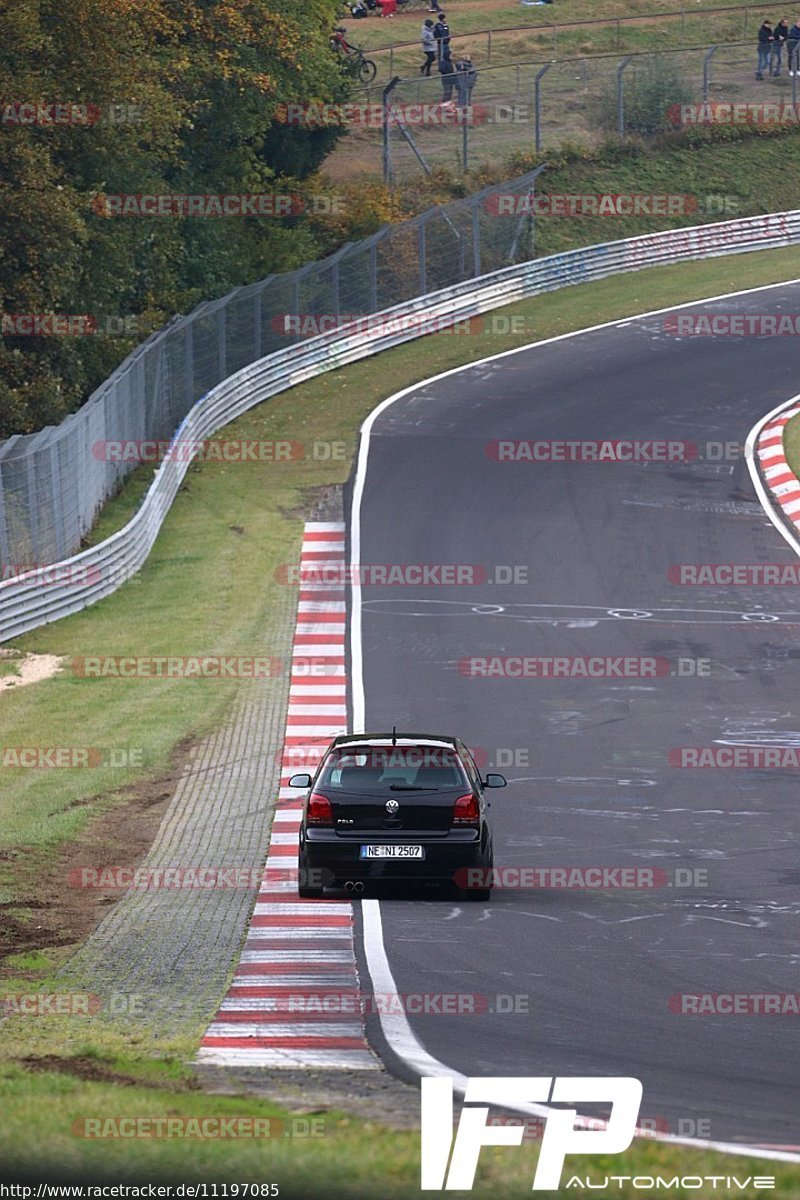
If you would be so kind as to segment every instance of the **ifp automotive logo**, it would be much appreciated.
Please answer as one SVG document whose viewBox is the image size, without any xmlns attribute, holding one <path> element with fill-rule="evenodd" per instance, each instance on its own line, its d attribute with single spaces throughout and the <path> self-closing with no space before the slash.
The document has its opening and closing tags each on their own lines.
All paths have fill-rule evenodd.
<svg viewBox="0 0 800 1200">
<path fill-rule="evenodd" d="M 577 1111 L 573 1108 L 555 1108 L 546 1114 L 544 1131 L 532 1189 L 552 1192 L 559 1188 L 565 1157 L 569 1154 L 614 1154 L 628 1149 L 634 1137 L 643 1091 L 641 1081 L 630 1077 L 491 1077 L 469 1078 L 456 1134 L 453 1140 L 453 1083 L 451 1078 L 424 1077 L 421 1082 L 421 1191 L 472 1190 L 481 1146 L 520 1146 L 523 1140 L 524 1126 L 488 1125 L 489 1104 L 511 1108 L 532 1103 L 611 1103 L 611 1112 L 603 1128 L 575 1129 Z"/>
</svg>

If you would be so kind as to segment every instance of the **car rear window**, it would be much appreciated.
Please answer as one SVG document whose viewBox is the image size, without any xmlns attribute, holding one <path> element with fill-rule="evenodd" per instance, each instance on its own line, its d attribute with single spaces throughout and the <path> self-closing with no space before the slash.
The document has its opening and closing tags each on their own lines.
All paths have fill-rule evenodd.
<svg viewBox="0 0 800 1200">
<path fill-rule="evenodd" d="M 349 791 L 391 791 L 393 787 L 417 787 L 434 790 L 464 789 L 469 786 L 466 775 L 457 754 L 448 747 L 422 746 L 378 746 L 350 747 L 333 750 L 326 759 L 316 786 Z"/>
</svg>

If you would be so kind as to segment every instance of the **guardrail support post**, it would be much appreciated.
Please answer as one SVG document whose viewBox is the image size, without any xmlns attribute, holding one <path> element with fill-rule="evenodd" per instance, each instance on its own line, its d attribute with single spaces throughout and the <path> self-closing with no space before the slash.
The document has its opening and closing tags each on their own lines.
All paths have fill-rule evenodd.
<svg viewBox="0 0 800 1200">
<path fill-rule="evenodd" d="M 709 98 L 709 94 L 711 78 L 711 59 L 718 48 L 717 44 L 709 47 L 704 56 L 703 63 L 703 97 L 705 103 Z"/>
<path fill-rule="evenodd" d="M 553 64 L 549 62 L 541 68 L 536 75 L 534 81 L 535 134 L 535 149 L 538 154 L 541 150 L 541 80 Z"/>
<path fill-rule="evenodd" d="M 631 60 L 631 56 L 626 56 L 619 64 L 616 71 L 617 120 L 618 130 L 620 141 L 624 141 L 625 135 L 624 92 L 624 85 L 623 74 L 625 69 Z"/>
</svg>

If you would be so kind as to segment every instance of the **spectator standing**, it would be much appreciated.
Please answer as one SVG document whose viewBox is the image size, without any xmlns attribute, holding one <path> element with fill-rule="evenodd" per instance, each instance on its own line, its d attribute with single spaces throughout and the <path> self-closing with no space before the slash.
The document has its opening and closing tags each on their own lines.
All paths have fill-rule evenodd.
<svg viewBox="0 0 800 1200">
<path fill-rule="evenodd" d="M 789 26 L 788 19 L 783 18 L 774 26 L 773 33 L 772 53 L 770 67 L 772 76 L 780 76 L 781 72 L 781 61 L 783 44 L 787 40 L 789 32 Z"/>
<path fill-rule="evenodd" d="M 798 20 L 790 27 L 787 37 L 786 42 L 789 72 L 791 77 L 798 72 L 798 45 L 800 45 L 800 20 Z"/>
<path fill-rule="evenodd" d="M 426 19 L 421 29 L 421 42 L 422 50 L 425 56 L 425 61 L 420 67 L 420 74 L 430 77 L 431 72 L 431 67 L 436 58 L 436 48 L 437 44 L 433 33 L 434 21 L 430 19 Z"/>
<path fill-rule="evenodd" d="M 381 10 L 381 17 L 394 17 L 397 9 L 397 0 L 377 0 L 379 6 Z"/>
<path fill-rule="evenodd" d="M 464 52 L 455 63 L 456 83 L 459 104 L 462 108 L 471 106 L 472 100 L 472 92 L 478 79 L 478 73 L 473 65 L 471 57 L 468 53 Z"/>
<path fill-rule="evenodd" d="M 758 53 L 758 59 L 755 77 L 758 81 L 764 79 L 763 70 L 769 71 L 769 67 L 773 38 L 772 27 L 769 21 L 764 21 L 758 31 L 758 41 L 757 45 Z"/>
<path fill-rule="evenodd" d="M 437 52 L 437 60 L 440 61 L 444 51 L 447 50 L 448 58 L 450 55 L 450 30 L 446 20 L 446 14 L 440 11 L 438 18 L 433 28 L 434 37 L 436 42 Z"/>
<path fill-rule="evenodd" d="M 439 59 L 438 68 L 442 78 L 443 96 L 443 103 L 448 104 L 452 103 L 453 90 L 456 83 L 456 75 L 449 48 L 442 48 L 441 58 Z"/>
</svg>

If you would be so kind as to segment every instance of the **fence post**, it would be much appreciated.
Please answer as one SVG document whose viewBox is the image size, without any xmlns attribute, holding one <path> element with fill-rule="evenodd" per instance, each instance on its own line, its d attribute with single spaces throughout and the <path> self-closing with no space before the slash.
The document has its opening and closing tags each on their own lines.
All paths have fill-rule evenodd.
<svg viewBox="0 0 800 1200">
<path fill-rule="evenodd" d="M 487 63 L 491 61 L 492 45 L 492 31 L 489 29 L 487 37 Z"/>
<path fill-rule="evenodd" d="M 185 365 L 188 388 L 188 395 L 190 399 L 189 408 L 195 403 L 194 372 L 193 322 L 191 318 L 187 320 L 185 331 Z"/>
<path fill-rule="evenodd" d="M 535 133 L 535 149 L 538 154 L 541 150 L 541 80 L 545 74 L 551 67 L 553 63 L 547 63 L 537 73 L 534 80 Z"/>
<path fill-rule="evenodd" d="M 703 96 L 704 102 L 708 102 L 710 85 L 710 74 L 711 60 L 718 47 L 715 45 L 709 48 L 704 55 L 703 66 Z"/>
<path fill-rule="evenodd" d="M 383 132 L 383 181 L 386 186 L 390 186 L 392 181 L 392 171 L 389 132 L 389 96 L 401 79 L 396 74 L 382 91 Z"/>
<path fill-rule="evenodd" d="M 473 201 L 471 207 L 472 238 L 473 244 L 473 276 L 478 277 L 481 273 L 481 252 L 479 211 L 477 202 Z"/>
<path fill-rule="evenodd" d="M 0 566 L 6 566 L 11 564 L 11 552 L 5 510 L 4 488 L 2 482 L 2 472 L 0 472 Z"/>
<path fill-rule="evenodd" d="M 620 140 L 624 142 L 625 132 L 624 101 L 624 87 L 623 72 L 631 60 L 631 56 L 626 56 L 619 64 L 617 68 L 616 75 L 617 107 L 617 116 L 618 132 Z"/>
<path fill-rule="evenodd" d="M 62 484 L 58 446 L 58 428 L 52 426 L 48 449 L 49 449 L 54 526 L 53 531 L 53 545 L 54 549 L 53 562 L 68 556 L 71 548 L 68 544 L 64 519 L 64 504 L 65 498 L 62 491 Z"/>
<path fill-rule="evenodd" d="M 218 344 L 219 366 L 219 380 L 223 379 L 227 376 L 226 363 L 227 359 L 226 334 L 226 305 L 222 304 L 217 311 L 218 321 Z"/>
<path fill-rule="evenodd" d="M 377 242 L 373 239 L 370 245 L 370 311 L 375 312 L 379 310 L 378 297 L 377 274 Z"/>
<path fill-rule="evenodd" d="M 422 219 L 418 227 L 418 253 L 419 269 L 420 295 L 425 295 L 427 291 L 427 246 L 426 233 L 427 219 Z"/>
</svg>

